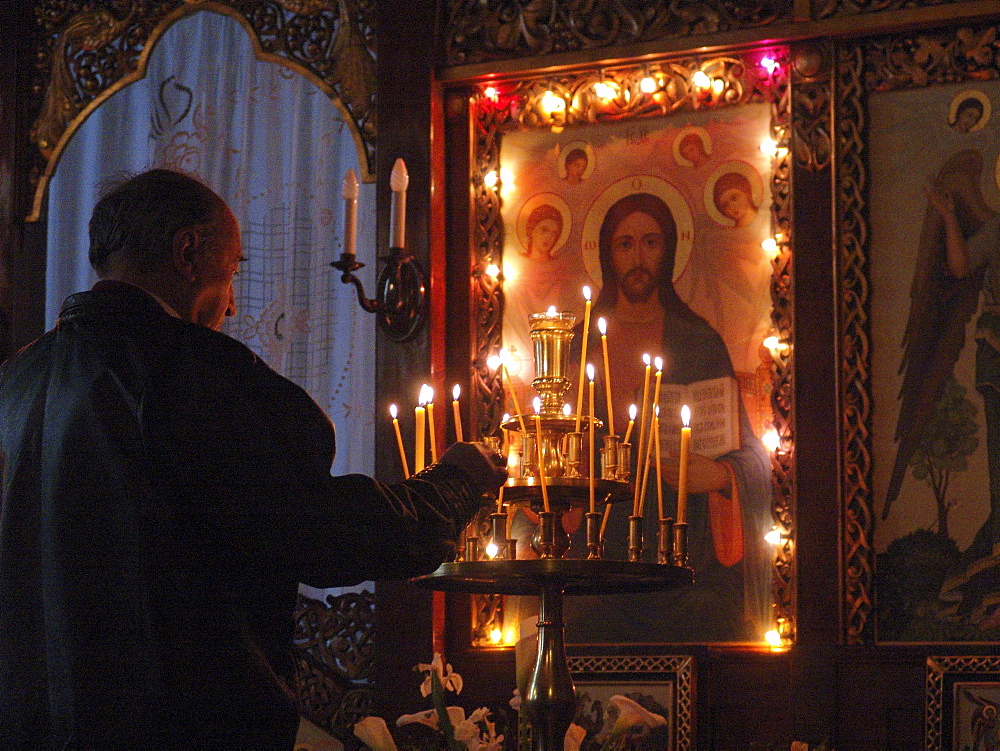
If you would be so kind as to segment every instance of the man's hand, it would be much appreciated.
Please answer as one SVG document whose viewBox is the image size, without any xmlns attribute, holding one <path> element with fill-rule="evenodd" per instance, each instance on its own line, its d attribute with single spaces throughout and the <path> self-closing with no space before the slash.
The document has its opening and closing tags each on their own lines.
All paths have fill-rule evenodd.
<svg viewBox="0 0 1000 751">
<path fill-rule="evenodd" d="M 459 442 L 450 446 L 440 458 L 439 463 L 453 465 L 465 471 L 480 488 L 482 493 L 496 493 L 500 487 L 507 479 L 506 459 L 499 453 L 488 448 L 482 443 Z"/>
</svg>

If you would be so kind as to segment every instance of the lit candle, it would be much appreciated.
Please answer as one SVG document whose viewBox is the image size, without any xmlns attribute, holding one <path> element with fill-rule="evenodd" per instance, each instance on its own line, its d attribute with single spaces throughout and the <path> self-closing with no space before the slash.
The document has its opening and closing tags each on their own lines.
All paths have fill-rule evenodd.
<svg viewBox="0 0 1000 751">
<path fill-rule="evenodd" d="M 582 291 L 585 299 L 585 308 L 583 328 L 581 356 L 578 383 L 578 395 L 576 409 L 575 432 L 580 432 L 583 407 L 583 398 L 584 378 L 588 347 L 589 327 L 591 308 L 591 290 L 589 286 L 584 286 Z"/>
<path fill-rule="evenodd" d="M 424 469 L 425 463 L 425 453 L 426 413 L 425 406 L 427 399 L 427 395 L 426 390 L 429 388 L 425 383 L 421 388 L 418 401 L 418 405 L 415 409 L 415 449 L 414 472 L 418 473 Z"/>
<path fill-rule="evenodd" d="M 659 428 L 659 419 L 660 409 L 658 404 L 654 410 L 654 436 L 656 457 L 655 461 L 656 467 L 656 477 L 658 512 L 658 518 L 662 520 L 664 517 L 661 456 Z"/>
<path fill-rule="evenodd" d="M 389 410 L 391 417 L 399 452 L 403 470 L 404 478 L 408 479 L 410 474 L 404 446 L 397 415 L 397 406 L 391 403 Z"/>
<path fill-rule="evenodd" d="M 502 444 L 502 452 L 505 457 L 509 455 L 510 451 L 510 439 L 509 434 L 510 432 L 507 428 L 503 427 L 510 419 L 510 414 L 505 412 L 501 419 L 501 426 L 503 439 Z"/>
<path fill-rule="evenodd" d="M 681 415 L 683 426 L 681 430 L 680 441 L 679 473 L 678 482 L 677 517 L 677 523 L 684 523 L 686 515 L 688 467 L 691 435 L 690 420 L 691 414 L 688 406 L 684 405 L 681 410 Z"/>
<path fill-rule="evenodd" d="M 453 395 L 452 408 L 455 426 L 456 438 L 457 442 L 462 442 L 464 440 L 459 401 L 461 391 L 460 387 L 457 383 L 453 388 Z"/>
<path fill-rule="evenodd" d="M 404 161 L 400 158 L 396 158 L 390 177 L 390 186 L 392 193 L 391 208 L 391 247 L 404 248 L 405 231 L 406 195 L 409 179 L 407 170 Z"/>
<path fill-rule="evenodd" d="M 434 406 L 433 402 L 434 394 L 433 388 L 427 386 L 427 419 L 429 430 L 430 453 L 432 463 L 437 463 L 437 458 L 436 429 L 434 415 Z"/>
<path fill-rule="evenodd" d="M 607 323 L 604 317 L 599 317 L 598 322 L 598 328 L 601 335 L 604 366 L 604 375 L 607 405 L 608 421 L 608 433 L 614 435 L 616 432 L 613 411 L 612 393 L 610 377 L 610 369 L 607 338 Z"/>
<path fill-rule="evenodd" d="M 630 418 L 624 438 L 623 443 L 628 443 L 634 424 L 637 411 L 637 404 L 630 404 L 629 413 Z"/>
<path fill-rule="evenodd" d="M 589 424 L 589 509 L 590 513 L 595 513 L 595 424 L 594 397 L 594 386 L 595 370 L 593 365 L 589 363 L 586 366 L 589 383 L 589 403 L 588 401 L 590 419 Z"/>
<path fill-rule="evenodd" d="M 344 254 L 355 255 L 356 249 L 357 209 L 357 202 L 359 194 L 359 185 L 354 169 L 349 169 L 343 181 L 342 196 L 345 202 L 344 237 Z"/>
<path fill-rule="evenodd" d="M 649 353 L 643 355 L 643 360 L 645 367 L 643 394 L 643 404 L 640 422 L 639 441 L 639 450 L 637 454 L 637 466 L 633 508 L 633 515 L 639 516 L 642 472 L 642 460 L 646 437 L 646 426 L 648 411 L 648 403 L 651 368 L 651 361 Z"/>
<path fill-rule="evenodd" d="M 536 433 L 536 449 L 539 477 L 543 500 L 543 508 L 545 512 L 549 512 L 550 508 L 544 467 L 541 424 L 540 417 L 541 402 L 539 397 L 534 397 L 533 404 L 535 412 L 534 417 Z"/>
</svg>

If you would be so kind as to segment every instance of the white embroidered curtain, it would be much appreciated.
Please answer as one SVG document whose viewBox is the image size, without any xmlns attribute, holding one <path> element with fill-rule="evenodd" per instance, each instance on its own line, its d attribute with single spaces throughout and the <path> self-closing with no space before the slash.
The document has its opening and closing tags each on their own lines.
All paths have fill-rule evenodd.
<svg viewBox="0 0 1000 751">
<path fill-rule="evenodd" d="M 305 388 L 336 423 L 338 432 L 335 474 L 374 471 L 375 317 L 359 309 L 353 286 L 343 285 L 329 262 L 339 257 L 343 244 L 342 182 L 348 168 L 360 173 L 355 143 L 339 109 L 307 78 L 278 64 L 256 60 L 248 34 L 234 18 L 203 9 L 175 22 L 153 48 L 145 77 L 114 94 L 81 125 L 64 152 L 49 188 L 46 324 L 53 325 L 64 297 L 97 281 L 87 259 L 89 218 L 103 185 L 119 176 L 161 166 L 183 170 L 205 181 L 229 203 L 241 224 L 246 261 L 235 281 L 238 312 L 222 330 L 247 344 L 276 370 Z M 368 265 L 360 273 L 367 290 L 373 290 L 375 262 L 375 185 L 362 184 L 358 205 L 358 259 Z"/>
</svg>

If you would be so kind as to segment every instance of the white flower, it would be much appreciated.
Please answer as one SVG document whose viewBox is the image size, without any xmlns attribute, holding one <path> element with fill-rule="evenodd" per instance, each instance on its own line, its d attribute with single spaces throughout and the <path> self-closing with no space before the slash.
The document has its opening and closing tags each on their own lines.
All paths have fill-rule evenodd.
<svg viewBox="0 0 1000 751">
<path fill-rule="evenodd" d="M 401 727 L 408 724 L 417 723 L 423 724 L 435 730 L 439 730 L 438 723 L 438 714 L 436 709 L 431 709 L 416 713 L 404 715 L 398 718 L 396 722 L 396 727 Z M 459 707 L 448 707 L 447 710 L 449 719 L 454 727 L 456 727 L 465 721 L 465 712 L 463 708 Z"/>
<path fill-rule="evenodd" d="M 437 674 L 443 690 L 453 690 L 457 694 L 462 691 L 463 681 L 460 675 L 453 671 L 451 664 L 443 666 L 440 653 L 435 653 L 431 664 L 417 664 L 416 671 L 428 673 L 420 687 L 421 695 L 427 698 L 432 692 L 432 672 Z"/>
<path fill-rule="evenodd" d="M 364 718 L 353 726 L 353 734 L 373 751 L 397 751 L 397 748 L 385 722 L 381 717 L 370 716 Z"/>
</svg>

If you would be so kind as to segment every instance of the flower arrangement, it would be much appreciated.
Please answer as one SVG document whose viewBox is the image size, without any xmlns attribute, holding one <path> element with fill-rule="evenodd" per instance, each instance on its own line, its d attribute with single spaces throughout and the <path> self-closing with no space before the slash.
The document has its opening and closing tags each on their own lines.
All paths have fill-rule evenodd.
<svg viewBox="0 0 1000 751">
<path fill-rule="evenodd" d="M 408 744 L 402 750 L 382 718 L 370 716 L 354 725 L 354 734 L 372 751 L 405 751 L 409 749 L 442 749 L 446 751 L 502 751 L 504 735 L 497 733 L 487 708 L 478 708 L 466 717 L 464 708 L 446 705 L 446 692 L 461 693 L 463 680 L 450 664 L 445 664 L 440 654 L 435 654 L 430 664 L 418 664 L 413 670 L 425 674 L 420 690 L 423 697 L 432 696 L 433 708 L 416 713 L 403 715 L 396 722 L 397 729 L 415 725 L 429 727 L 435 734 L 416 745 Z"/>
</svg>

